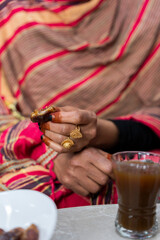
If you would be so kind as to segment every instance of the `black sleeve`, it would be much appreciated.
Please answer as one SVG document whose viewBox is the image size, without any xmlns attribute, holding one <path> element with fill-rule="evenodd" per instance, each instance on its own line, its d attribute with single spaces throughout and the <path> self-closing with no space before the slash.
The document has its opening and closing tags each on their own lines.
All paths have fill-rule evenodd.
<svg viewBox="0 0 160 240">
<path fill-rule="evenodd" d="M 118 142 L 116 146 L 110 150 L 110 153 L 112 153 L 120 151 L 137 151 L 135 150 L 141 151 L 147 151 L 160 148 L 160 139 L 150 128 L 143 124 L 142 123 L 131 120 L 111 120 L 117 127 L 119 130 L 119 138 Z"/>
</svg>

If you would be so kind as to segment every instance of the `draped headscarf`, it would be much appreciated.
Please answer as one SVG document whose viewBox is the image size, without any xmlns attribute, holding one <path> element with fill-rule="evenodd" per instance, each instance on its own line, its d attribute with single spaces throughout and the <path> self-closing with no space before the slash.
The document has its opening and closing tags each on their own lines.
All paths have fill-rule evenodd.
<svg viewBox="0 0 160 240">
<path fill-rule="evenodd" d="M 159 0 L 92 0 L 88 1 L 68 0 L 35 0 L 11 1 L 5 0 L 0 2 L 0 59 L 3 72 L 9 88 L 17 101 L 22 116 L 29 116 L 32 110 L 47 106 L 51 104 L 58 106 L 73 106 L 94 111 L 100 118 L 107 119 L 131 119 L 145 124 L 160 137 L 160 34 L 159 30 L 160 22 L 160 7 Z M 40 139 L 41 132 L 36 124 L 31 123 L 28 119 L 20 121 L 13 112 L 13 105 L 11 113 L 6 109 L 4 99 L 0 100 L 0 146 L 1 150 L 0 157 L 0 190 L 9 190 L 23 188 L 28 188 L 43 192 L 55 200 L 58 207 L 69 207 L 93 204 L 112 203 L 117 203 L 117 194 L 114 182 L 110 181 L 94 199 L 90 199 L 79 196 L 66 188 L 57 180 L 52 168 L 53 161 L 56 156 L 56 152 L 46 146 Z"/>
</svg>

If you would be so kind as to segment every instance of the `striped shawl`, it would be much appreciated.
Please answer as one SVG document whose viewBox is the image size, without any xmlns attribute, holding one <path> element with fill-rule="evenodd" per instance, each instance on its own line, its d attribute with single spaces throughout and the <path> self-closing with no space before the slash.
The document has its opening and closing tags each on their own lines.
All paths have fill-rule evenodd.
<svg viewBox="0 0 160 240">
<path fill-rule="evenodd" d="M 36 124 L 31 123 L 28 117 L 35 108 L 40 108 L 52 104 L 58 106 L 70 105 L 95 111 L 100 118 L 109 119 L 107 118 L 132 119 L 148 126 L 160 137 L 160 7 L 159 0 L 92 0 L 72 5 L 64 1 L 62 5 L 58 1 L 0 0 L 0 74 L 5 80 L 17 104 L 21 116 L 17 116 L 12 106 L 11 112 L 6 105 L 7 98 L 1 95 L 0 106 L 0 146 L 1 150 L 0 159 L 1 163 L 0 170 L 0 190 L 28 188 L 43 192 L 52 197 L 59 207 L 79 206 L 92 204 L 113 203 L 117 202 L 116 186 L 113 182 L 109 182 L 108 186 L 103 188 L 101 192 L 94 199 L 81 197 L 66 189 L 60 184 L 52 170 L 53 160 L 56 156 L 55 152 L 43 144 L 40 140 L 41 133 Z"/>
</svg>

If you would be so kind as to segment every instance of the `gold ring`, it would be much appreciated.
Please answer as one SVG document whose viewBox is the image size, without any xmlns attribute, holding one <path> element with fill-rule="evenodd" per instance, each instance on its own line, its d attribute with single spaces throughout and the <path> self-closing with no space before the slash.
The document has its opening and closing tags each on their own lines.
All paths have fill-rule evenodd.
<svg viewBox="0 0 160 240">
<path fill-rule="evenodd" d="M 80 130 L 80 126 L 76 126 L 76 128 L 75 129 L 71 131 L 70 136 L 71 138 L 75 139 L 82 138 L 82 134 Z"/>
<path fill-rule="evenodd" d="M 65 149 L 69 150 L 74 144 L 74 142 L 69 138 L 65 139 L 64 142 L 63 140 L 61 144 Z"/>
</svg>

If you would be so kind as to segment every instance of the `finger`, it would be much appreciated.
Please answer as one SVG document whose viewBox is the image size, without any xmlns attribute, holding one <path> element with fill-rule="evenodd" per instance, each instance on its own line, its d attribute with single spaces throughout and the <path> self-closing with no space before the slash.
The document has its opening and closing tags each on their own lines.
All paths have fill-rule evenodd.
<svg viewBox="0 0 160 240">
<path fill-rule="evenodd" d="M 62 107 L 59 107 L 59 111 L 63 111 L 66 112 L 78 110 L 78 108 L 71 106 L 66 106 Z"/>
<path fill-rule="evenodd" d="M 112 155 L 113 154 L 110 154 L 99 149 L 97 150 L 111 163 L 112 167 L 112 174 L 111 172 L 109 176 L 113 179 L 115 179 L 114 173 L 113 170 Z"/>
<path fill-rule="evenodd" d="M 109 176 L 113 175 L 112 174 L 112 172 L 113 170 L 111 161 L 106 158 L 102 156 L 102 157 L 99 158 L 98 161 L 92 160 L 94 161 L 94 165 L 103 172 Z"/>
<path fill-rule="evenodd" d="M 75 174 L 76 178 L 78 181 L 81 187 L 85 188 L 84 189 L 90 193 L 95 193 L 99 191 L 101 187 L 101 186 L 91 179 L 87 177 L 86 173 L 83 170 L 81 171 L 78 170 L 77 172 L 75 169 Z"/>
<path fill-rule="evenodd" d="M 104 186 L 108 181 L 108 177 L 109 179 L 108 175 L 96 168 L 94 165 L 90 164 L 89 167 L 90 168 L 88 172 L 87 171 L 87 176 L 98 184 L 102 186 Z"/>
<path fill-rule="evenodd" d="M 79 145 L 81 144 L 77 145 L 76 145 L 74 141 L 68 138 L 64 137 L 62 142 L 59 143 L 58 144 L 54 138 L 53 140 L 49 138 L 49 137 L 44 134 L 44 135 L 41 136 L 42 140 L 44 143 L 55 151 L 59 153 L 77 152 L 80 151 L 83 146 Z M 65 148 L 67 147 L 63 146 L 63 141 L 68 142 L 70 143 L 68 144 L 71 144 L 70 148 Z M 56 134 L 55 135 L 56 137 Z"/>
<path fill-rule="evenodd" d="M 91 163 L 105 174 L 106 174 L 111 177 L 112 177 L 113 171 L 112 164 L 113 163 L 104 156 L 96 149 L 93 148 L 89 151 L 91 152 L 85 152 L 87 153 L 87 157 L 89 157 Z M 89 154 L 90 156 L 90 157 L 88 156 Z M 93 157 L 94 155 L 94 159 Z"/>
<path fill-rule="evenodd" d="M 55 151 L 59 153 L 66 152 L 64 148 L 63 150 L 63 147 L 60 145 L 54 142 L 44 135 L 41 136 L 43 142 L 49 147 L 53 149 Z"/>
<path fill-rule="evenodd" d="M 73 142 L 73 144 L 72 149 L 74 146 L 74 151 L 75 149 L 76 140 L 72 141 L 74 140 L 68 138 L 68 136 L 64 136 L 60 134 L 55 133 L 47 130 L 43 130 L 42 128 L 42 130 L 44 134 L 44 136 L 45 136 L 55 143 L 60 144 L 58 145 L 62 145 L 62 144 L 65 140 L 69 140 Z M 66 151 L 61 151 L 64 152 L 69 152 L 65 150 Z"/>
<path fill-rule="evenodd" d="M 84 177 L 81 182 L 80 183 L 80 184 L 84 189 L 90 193 L 97 193 L 101 188 L 101 186 L 99 185 L 91 179 L 89 178 L 88 177 L 86 181 L 85 182 Z"/>
<path fill-rule="evenodd" d="M 54 142 L 60 145 L 61 145 L 61 144 L 67 137 L 68 136 L 63 136 L 63 135 L 52 132 L 51 131 L 42 129 L 43 132 L 46 137 L 47 137 Z"/>
<path fill-rule="evenodd" d="M 111 161 L 112 161 L 112 154 L 111 154 L 107 152 L 102 151 L 104 150 L 98 149 L 99 152 L 106 158 Z"/>
<path fill-rule="evenodd" d="M 53 122 L 66 123 L 71 123 L 76 125 L 81 124 L 87 124 L 91 122 L 92 121 L 96 121 L 96 115 L 95 113 L 91 111 L 82 110 L 78 110 L 76 111 L 64 112 L 62 111 L 53 113 L 51 116 L 52 116 L 52 120 Z"/>
<path fill-rule="evenodd" d="M 44 137 L 45 136 L 55 143 L 59 144 L 62 147 L 60 148 L 59 148 L 58 152 L 62 151 L 61 152 L 61 153 L 68 152 L 76 152 L 81 150 L 84 146 L 85 141 L 77 139 L 72 139 L 67 136 L 62 136 L 64 135 L 59 134 L 46 130 L 42 129 L 41 131 L 44 133 Z M 70 149 L 66 149 L 63 145 L 64 140 L 65 141 L 69 141 L 73 144 Z"/>
<path fill-rule="evenodd" d="M 47 122 L 42 124 L 41 123 L 40 128 L 41 128 L 45 130 L 49 130 L 56 133 L 66 136 L 69 136 L 71 131 L 73 131 L 76 127 L 75 125 L 67 123 L 68 124 L 55 123 L 51 122 Z"/>
<path fill-rule="evenodd" d="M 69 175 L 63 174 L 59 179 L 59 180 L 63 185 L 66 188 L 71 190 L 76 193 L 80 195 L 85 196 L 89 195 L 89 193 L 86 189 L 81 186 L 77 180 L 76 176 L 75 178 L 73 174 L 70 175 L 69 173 Z M 71 172 L 73 173 L 73 171 Z"/>
<path fill-rule="evenodd" d="M 89 191 L 88 191 L 80 185 L 78 183 L 76 186 L 69 188 L 71 190 L 75 193 L 82 196 L 88 196 L 89 195 Z"/>
</svg>

